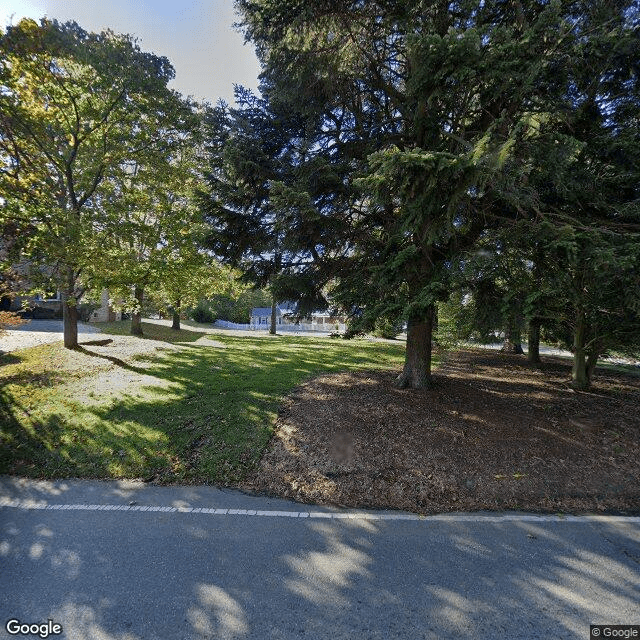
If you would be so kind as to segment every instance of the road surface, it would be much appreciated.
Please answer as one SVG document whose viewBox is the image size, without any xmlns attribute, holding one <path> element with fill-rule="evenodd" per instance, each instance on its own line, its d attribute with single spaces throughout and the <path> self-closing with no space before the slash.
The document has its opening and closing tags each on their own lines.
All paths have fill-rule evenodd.
<svg viewBox="0 0 640 640">
<path fill-rule="evenodd" d="M 466 514 L 421 518 L 412 514 L 331 510 L 207 487 L 158 487 L 132 482 L 59 481 L 54 483 L 21 480 L 0 476 L 0 608 L 3 618 L 0 638 L 14 638 L 4 626 L 11 618 L 23 624 L 61 624 L 62 634 L 48 637 L 84 640 L 325 639 L 550 639 L 588 639 L 590 624 L 640 624 L 640 518 L 535 516 L 524 514 Z"/>
</svg>

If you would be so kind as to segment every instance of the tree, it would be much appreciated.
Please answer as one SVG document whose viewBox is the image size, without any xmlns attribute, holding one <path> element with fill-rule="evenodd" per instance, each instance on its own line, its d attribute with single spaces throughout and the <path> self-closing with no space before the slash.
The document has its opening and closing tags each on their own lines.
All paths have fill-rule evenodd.
<svg viewBox="0 0 640 640">
<path fill-rule="evenodd" d="M 158 305 L 171 311 L 172 317 L 172 327 L 175 331 L 180 329 L 180 320 L 183 310 L 194 306 L 201 300 L 230 291 L 234 288 L 234 275 L 231 270 L 225 268 L 208 255 L 199 251 L 195 245 L 190 246 L 184 245 L 172 253 L 165 263 L 154 286 L 150 290 L 150 297 Z"/>
<path fill-rule="evenodd" d="M 564 142 L 545 149 L 544 160 L 530 179 L 538 184 L 543 205 L 548 211 L 547 219 L 553 224 L 545 244 L 553 251 L 555 265 L 545 276 L 566 303 L 562 324 L 572 330 L 574 357 L 572 383 L 579 389 L 588 388 L 598 358 L 608 349 L 634 351 L 638 349 L 640 294 L 637 273 L 640 238 L 640 91 L 640 79 L 637 62 L 637 38 L 640 16 L 637 2 L 598 2 L 577 4 L 573 22 L 579 38 L 580 55 L 567 60 L 566 71 L 568 79 L 565 117 L 556 128 L 556 140 Z"/>
<path fill-rule="evenodd" d="M 43 19 L 40 24 L 26 18 L 0 35 L 0 213 L 2 220 L 11 220 L 30 225 L 34 230 L 24 254 L 34 262 L 45 263 L 54 268 L 63 297 L 64 345 L 70 348 L 77 346 L 77 305 L 95 273 L 94 267 L 103 250 L 103 229 L 117 225 L 118 208 L 110 206 L 107 183 L 122 180 L 134 162 L 154 166 L 163 163 L 169 144 L 164 133 L 188 128 L 192 113 L 177 94 L 166 87 L 174 72 L 167 59 L 143 52 L 131 38 L 107 31 L 99 34 L 88 33 L 72 22 L 63 24 Z"/>
<path fill-rule="evenodd" d="M 99 273 L 94 280 L 124 302 L 124 307 L 132 312 L 131 331 L 132 335 L 142 335 L 141 315 L 143 296 L 149 292 L 158 302 L 165 295 L 171 295 L 170 303 L 176 306 L 179 315 L 181 305 L 180 286 L 185 302 L 207 292 L 212 293 L 217 289 L 213 282 L 221 274 L 219 266 L 198 249 L 203 231 L 202 217 L 194 204 L 193 193 L 201 178 L 201 124 L 197 105 L 184 101 L 192 110 L 192 116 L 180 131 L 158 131 L 167 144 L 163 158 L 153 163 L 139 162 L 132 164 L 124 175 L 105 181 L 105 206 L 118 212 L 104 231 L 105 244 Z"/>
<path fill-rule="evenodd" d="M 560 269 L 555 270 L 553 285 L 563 292 L 564 309 L 558 316 L 552 335 L 573 352 L 572 384 L 579 389 L 589 389 L 598 358 L 611 351 L 637 357 L 640 353 L 640 241 L 640 234 L 621 234 L 592 227 L 577 228 L 565 227 L 562 234 L 558 233 L 557 242 Z"/>
<path fill-rule="evenodd" d="M 254 42 L 263 65 L 264 88 L 273 103 L 296 105 L 314 125 L 307 147 L 312 154 L 351 166 L 341 202 L 349 206 L 335 206 L 333 216 L 343 222 L 342 251 L 333 246 L 323 253 L 324 282 L 337 277 L 334 295 L 345 307 L 371 323 L 377 316 L 402 316 L 408 324 L 405 366 L 397 384 L 417 388 L 430 384 L 431 344 L 436 301 L 448 298 L 450 264 L 458 253 L 471 247 L 485 229 L 530 212 L 534 196 L 527 184 L 531 149 L 546 132 L 540 123 L 564 102 L 565 86 L 562 64 L 567 55 L 574 55 L 575 32 L 560 3 L 534 2 L 434 2 L 329 0 L 312 4 L 294 0 L 274 4 L 268 0 L 238 0 L 246 37 Z"/>
<path fill-rule="evenodd" d="M 331 234 L 331 226 L 318 211 L 340 182 L 326 164 L 308 156 L 304 117 L 295 109 L 282 109 L 242 88 L 236 91 L 237 106 L 233 109 L 221 103 L 207 115 L 209 166 L 206 190 L 200 191 L 200 203 L 211 228 L 207 244 L 223 261 L 242 270 L 244 281 L 271 291 L 271 334 L 276 333 L 276 302 L 288 299 L 301 299 L 301 309 L 308 311 L 327 304 L 321 296 L 314 295 L 302 302 L 305 268 L 319 256 L 316 248 L 323 238 Z"/>
</svg>

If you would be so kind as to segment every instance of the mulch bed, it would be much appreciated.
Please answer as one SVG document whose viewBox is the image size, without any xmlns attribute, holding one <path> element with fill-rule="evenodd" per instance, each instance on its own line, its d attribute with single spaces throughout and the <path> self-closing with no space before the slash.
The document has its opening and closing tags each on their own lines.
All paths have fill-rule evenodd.
<svg viewBox="0 0 640 640">
<path fill-rule="evenodd" d="M 598 370 L 590 392 L 575 392 L 569 385 L 570 367 L 566 360 L 548 357 L 541 366 L 532 366 L 522 357 L 479 350 L 450 353 L 435 374 L 433 388 L 422 391 L 395 389 L 393 372 L 368 372 L 322 375 L 297 388 L 282 406 L 271 446 L 243 484 L 243 489 L 319 504 L 367 508 L 403 509 L 423 514 L 454 511 L 515 509 L 540 512 L 640 514 L 640 377 Z"/>
</svg>

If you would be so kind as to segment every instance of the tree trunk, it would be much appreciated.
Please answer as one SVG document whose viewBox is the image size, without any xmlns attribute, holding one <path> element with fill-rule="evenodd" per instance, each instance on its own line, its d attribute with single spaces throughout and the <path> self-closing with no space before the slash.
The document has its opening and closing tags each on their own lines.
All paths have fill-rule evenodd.
<svg viewBox="0 0 640 640">
<path fill-rule="evenodd" d="M 588 354 L 586 365 L 586 374 L 589 385 L 590 385 L 593 379 L 593 375 L 599 356 L 598 352 L 595 351 Z"/>
<path fill-rule="evenodd" d="M 133 335 L 142 336 L 143 332 L 141 324 L 141 318 L 142 316 L 141 309 L 144 291 L 142 286 L 136 285 L 134 289 L 134 296 L 138 304 L 137 309 L 133 314 L 132 312 L 130 334 Z"/>
<path fill-rule="evenodd" d="M 519 326 L 509 324 L 505 331 L 505 339 L 501 351 L 506 353 L 523 354 L 524 352 L 521 345 L 521 330 Z"/>
<path fill-rule="evenodd" d="M 276 335 L 276 329 L 277 307 L 275 297 L 272 301 L 271 310 L 270 326 L 269 333 L 272 335 Z"/>
<path fill-rule="evenodd" d="M 72 349 L 78 347 L 78 314 L 75 299 L 70 295 L 63 295 L 63 333 L 64 347 Z"/>
<path fill-rule="evenodd" d="M 173 306 L 172 321 L 172 329 L 178 331 L 180 330 L 180 314 L 181 300 L 176 300 Z"/>
<path fill-rule="evenodd" d="M 66 289 L 62 294 L 63 326 L 63 337 L 64 347 L 71 349 L 78 347 L 78 318 L 77 301 L 74 295 L 74 290 L 75 280 L 72 268 L 68 268 L 66 275 L 67 282 Z"/>
<path fill-rule="evenodd" d="M 528 361 L 531 363 L 536 364 L 541 362 L 539 349 L 540 347 L 540 335 L 541 321 L 535 318 L 529 321 L 528 342 Z"/>
<path fill-rule="evenodd" d="M 434 311 L 433 304 L 423 318 L 410 318 L 408 323 L 405 362 L 403 371 L 398 377 L 395 385 L 399 388 L 408 388 L 417 389 L 426 388 L 431 385 L 431 357 Z"/>
<path fill-rule="evenodd" d="M 586 352 L 585 348 L 586 336 L 586 319 L 581 311 L 578 313 L 574 336 L 574 359 L 572 373 L 572 385 L 579 389 L 587 389 L 589 386 L 589 380 L 586 363 Z"/>
<path fill-rule="evenodd" d="M 588 353 L 586 365 L 586 373 L 589 386 L 593 380 L 593 376 L 599 357 L 603 353 L 605 344 L 602 340 L 594 339 L 591 345 Z"/>
</svg>

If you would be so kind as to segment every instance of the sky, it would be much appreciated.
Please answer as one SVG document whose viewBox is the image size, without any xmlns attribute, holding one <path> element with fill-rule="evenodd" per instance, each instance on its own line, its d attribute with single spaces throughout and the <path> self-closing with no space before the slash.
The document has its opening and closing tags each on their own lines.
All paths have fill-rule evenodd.
<svg viewBox="0 0 640 640">
<path fill-rule="evenodd" d="M 12 22 L 16 23 L 23 17 L 39 18 L 45 16 L 63 21 L 74 20 L 87 31 L 98 31 L 109 28 L 118 33 L 126 33 L 138 38 L 141 49 L 168 57 L 175 69 L 177 78 L 169 85 L 184 94 L 214 103 L 221 98 L 233 104 L 233 85 L 238 84 L 256 90 L 259 67 L 252 45 L 243 45 L 243 35 L 233 28 L 234 21 L 233 0 L 0 0 L 0 25 L 4 27 Z"/>
</svg>

